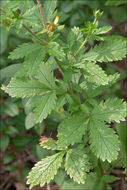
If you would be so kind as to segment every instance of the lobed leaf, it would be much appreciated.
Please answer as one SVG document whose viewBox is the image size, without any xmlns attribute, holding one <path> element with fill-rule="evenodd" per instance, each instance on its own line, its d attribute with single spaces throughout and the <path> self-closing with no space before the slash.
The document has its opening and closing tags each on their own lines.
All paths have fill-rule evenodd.
<svg viewBox="0 0 127 190">
<path fill-rule="evenodd" d="M 46 0 L 44 4 L 44 14 L 46 21 L 52 21 L 52 17 L 57 5 L 57 0 L 49 1 L 51 0 Z"/>
<path fill-rule="evenodd" d="M 56 87 L 55 82 L 55 77 L 54 79 L 53 75 L 50 65 L 47 64 L 49 63 L 42 63 L 40 66 L 40 68 L 37 74 L 37 79 L 43 84 L 49 88 L 51 88 L 51 89 Z"/>
<path fill-rule="evenodd" d="M 91 49 L 90 50 L 88 53 L 86 53 L 84 57 L 84 61 L 101 62 L 105 62 L 114 61 L 123 60 L 121 59 L 125 58 L 127 52 L 126 51 L 126 46 L 127 40 L 124 38 L 120 36 L 112 36 L 108 37 L 105 37 L 105 42 L 103 42 Z"/>
<path fill-rule="evenodd" d="M 67 153 L 65 161 L 65 170 L 66 170 L 68 175 L 72 178 L 73 178 L 73 180 L 79 184 L 81 183 L 84 184 L 86 179 L 86 171 L 87 173 L 90 169 L 90 163 L 89 163 L 87 155 L 86 155 L 84 150 L 78 149 L 70 149 Z"/>
<path fill-rule="evenodd" d="M 34 73 L 37 73 L 38 69 L 42 63 L 43 59 L 44 61 L 45 55 L 45 50 L 40 47 L 40 48 L 34 51 L 28 55 L 25 59 L 24 63 L 24 67 L 26 71 L 27 76 L 31 76 L 30 77 L 36 74 Z"/>
<path fill-rule="evenodd" d="M 34 117 L 37 124 L 39 122 L 40 124 L 43 120 L 44 119 L 46 118 L 49 113 L 50 115 L 50 113 L 54 107 L 56 103 L 56 93 L 54 92 L 50 92 L 46 94 L 37 100 L 34 111 Z"/>
<path fill-rule="evenodd" d="M 46 47 L 47 52 L 52 56 L 56 57 L 57 59 L 62 60 L 65 58 L 65 54 L 63 50 L 58 43 L 54 42 L 49 42 L 49 43 Z"/>
<path fill-rule="evenodd" d="M 54 150 L 62 150 L 58 145 L 56 141 L 52 139 L 49 139 L 45 140 L 41 142 L 40 141 L 40 146 L 42 146 L 44 148 Z"/>
<path fill-rule="evenodd" d="M 65 147 L 71 145 L 72 145 L 77 142 L 80 142 L 82 137 L 85 132 L 87 128 L 88 123 L 88 119 L 85 118 L 85 116 L 81 116 L 77 115 L 79 116 L 72 116 L 62 122 L 58 127 L 58 145 L 61 147 Z"/>
<path fill-rule="evenodd" d="M 8 58 L 12 59 L 12 60 L 26 57 L 27 56 L 30 54 L 32 55 L 32 53 L 38 50 L 38 52 L 41 47 L 42 49 L 42 46 L 40 44 L 36 43 L 24 43 L 20 45 L 15 49 L 15 50 L 11 52 Z"/>
<path fill-rule="evenodd" d="M 126 116 L 126 102 L 123 102 L 123 100 L 116 98 L 110 98 L 112 99 L 108 99 L 104 102 L 100 102 L 100 104 L 95 106 L 91 114 L 92 114 L 93 119 L 96 120 L 111 122 L 115 121 L 119 123 L 120 121 L 124 121 Z"/>
<path fill-rule="evenodd" d="M 98 35 L 103 34 L 108 32 L 113 28 L 110 26 L 105 26 L 98 28 L 97 31 L 94 32 L 94 34 Z"/>
<path fill-rule="evenodd" d="M 103 160 L 103 161 L 108 160 L 106 161 L 110 162 L 114 160 L 117 159 L 119 147 L 118 142 L 119 144 L 118 137 L 115 133 L 114 130 L 107 125 L 103 122 L 102 122 L 95 120 L 91 120 L 90 123 L 90 133 L 89 131 L 90 138 L 90 142 L 91 146 L 90 147 L 97 157 Z"/>
<path fill-rule="evenodd" d="M 107 83 L 108 85 L 109 79 L 107 75 L 103 69 L 102 71 L 102 68 L 98 65 L 94 63 L 86 62 L 82 61 L 82 62 L 75 65 L 77 67 L 83 69 L 84 76 L 88 81 L 89 82 L 94 83 L 99 86 L 102 85 L 106 85 Z"/>
<path fill-rule="evenodd" d="M 28 184 L 30 184 L 30 188 L 34 187 L 32 186 L 40 185 L 41 187 L 45 185 L 45 184 L 50 182 L 54 177 L 56 175 L 57 171 L 61 165 L 64 154 L 64 152 L 59 152 L 61 153 L 58 153 L 43 159 L 37 163 L 35 165 L 30 172 L 27 178 L 28 178 L 27 183 Z"/>
<path fill-rule="evenodd" d="M 19 97 L 23 98 L 28 97 L 32 97 L 36 95 L 42 95 L 46 93 L 48 93 L 52 90 L 50 90 L 44 85 L 38 81 L 34 79 L 30 80 L 25 80 L 17 78 L 13 78 L 10 82 L 5 88 L 4 84 L 1 89 L 3 90 L 11 96 L 14 97 Z"/>
<path fill-rule="evenodd" d="M 74 54 L 77 50 L 78 48 L 79 50 L 79 48 L 83 42 L 84 38 L 83 39 L 83 35 L 79 28 L 80 27 L 73 27 L 70 31 L 67 38 L 68 46 L 72 53 Z M 79 53 L 81 56 L 81 52 L 82 54 L 84 50 L 82 49 Z"/>
</svg>

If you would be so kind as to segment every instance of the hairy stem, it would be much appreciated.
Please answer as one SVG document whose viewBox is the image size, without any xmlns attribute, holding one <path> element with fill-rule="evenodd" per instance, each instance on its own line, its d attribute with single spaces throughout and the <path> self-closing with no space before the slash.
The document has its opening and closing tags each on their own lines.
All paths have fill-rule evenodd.
<svg viewBox="0 0 127 190">
<path fill-rule="evenodd" d="M 54 57 L 58 66 L 60 69 L 63 75 L 64 72 L 64 69 L 62 67 L 59 63 L 56 57 Z M 68 89 L 71 95 L 73 93 L 73 89 L 71 87 L 70 80 L 68 83 Z"/>
<path fill-rule="evenodd" d="M 49 43 L 41 39 L 33 32 L 24 24 L 23 25 L 23 26 L 28 32 L 32 34 L 32 36 L 34 36 L 37 40 L 41 42 L 41 44 L 46 45 Z"/>
<path fill-rule="evenodd" d="M 74 57 L 77 55 L 82 48 L 86 43 L 89 37 L 88 35 L 85 40 L 81 45 L 78 50 L 74 53 Z"/>
<path fill-rule="evenodd" d="M 70 81 L 68 83 L 68 89 L 71 95 L 72 93 L 73 95 L 73 90 L 71 86 Z"/>
<path fill-rule="evenodd" d="M 75 57 L 86 43 L 88 40 L 92 31 L 90 30 L 85 40 L 81 45 L 78 50 L 74 53 L 74 57 Z M 97 18 L 95 18 L 93 22 L 94 25 L 97 20 Z"/>
<path fill-rule="evenodd" d="M 39 0 L 37 0 L 37 4 L 38 3 L 41 15 L 44 27 L 44 28 L 48 28 L 47 27 L 44 16 L 41 4 Z"/>
</svg>

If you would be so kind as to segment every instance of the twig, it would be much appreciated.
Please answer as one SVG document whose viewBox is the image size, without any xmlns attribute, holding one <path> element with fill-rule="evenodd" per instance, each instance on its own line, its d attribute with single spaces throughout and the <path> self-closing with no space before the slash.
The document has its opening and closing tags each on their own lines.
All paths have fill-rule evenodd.
<svg viewBox="0 0 127 190">
<path fill-rule="evenodd" d="M 50 185 L 51 184 L 47 184 L 47 190 L 51 190 Z"/>
<path fill-rule="evenodd" d="M 37 0 L 37 4 L 38 3 L 41 15 L 44 27 L 44 28 L 48 28 L 47 27 L 44 16 L 41 4 L 39 0 Z"/>
</svg>

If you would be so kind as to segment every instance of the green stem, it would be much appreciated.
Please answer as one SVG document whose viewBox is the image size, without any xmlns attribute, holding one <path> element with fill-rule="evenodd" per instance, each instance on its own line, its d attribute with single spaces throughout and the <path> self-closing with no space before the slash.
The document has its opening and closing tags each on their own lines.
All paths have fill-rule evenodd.
<svg viewBox="0 0 127 190">
<path fill-rule="evenodd" d="M 101 175 L 103 176 L 105 174 L 102 166 L 101 163 L 100 159 L 98 159 L 98 164 L 100 171 Z M 103 186 L 103 190 L 106 190 L 107 189 L 107 185 L 104 181 Z"/>
<path fill-rule="evenodd" d="M 62 66 L 61 67 L 61 63 L 60 65 L 56 57 L 54 57 L 55 60 L 63 75 L 64 71 L 64 70 Z"/>
<path fill-rule="evenodd" d="M 37 40 L 41 42 L 41 44 L 46 45 L 49 43 L 41 39 L 33 32 L 24 24 L 23 25 L 23 26 L 28 32 L 32 34 L 32 36 L 34 36 Z"/>
<path fill-rule="evenodd" d="M 91 32 L 91 30 L 90 30 L 85 40 L 81 45 L 78 50 L 74 53 L 74 57 L 75 57 L 86 43 L 88 40 L 90 36 Z M 97 19 L 96 17 L 93 22 L 94 25 Z"/>
<path fill-rule="evenodd" d="M 44 16 L 41 4 L 39 0 L 37 0 L 37 4 L 38 3 L 41 15 L 44 27 L 44 28 L 48 28 L 47 27 Z"/>
<path fill-rule="evenodd" d="M 59 63 L 56 57 L 54 57 L 56 61 L 56 62 L 60 69 L 63 75 L 64 72 L 64 69 L 62 67 Z M 73 92 L 73 90 L 71 86 L 70 81 L 66 84 L 68 84 L 68 89 L 71 95 Z"/>
<path fill-rule="evenodd" d="M 7 14 L 6 11 L 0 8 L 0 11 L 5 14 Z"/>
<path fill-rule="evenodd" d="M 98 161 L 98 165 L 101 173 L 103 176 L 104 172 L 99 158 Z"/>
<path fill-rule="evenodd" d="M 73 95 L 73 90 L 71 86 L 70 81 L 68 83 L 68 89 L 71 95 L 72 93 Z"/>
<path fill-rule="evenodd" d="M 78 50 L 74 53 L 74 57 L 77 55 L 82 48 L 86 43 L 89 37 L 89 35 L 88 35 L 85 40 L 81 45 Z"/>
</svg>

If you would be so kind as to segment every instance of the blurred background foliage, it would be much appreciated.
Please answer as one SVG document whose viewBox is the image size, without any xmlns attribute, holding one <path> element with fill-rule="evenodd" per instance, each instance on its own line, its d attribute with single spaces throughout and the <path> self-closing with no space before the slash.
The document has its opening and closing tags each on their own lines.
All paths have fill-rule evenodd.
<svg viewBox="0 0 127 190">
<path fill-rule="evenodd" d="M 1 159 L 0 166 L 1 170 L 0 173 L 1 177 L 0 190 L 8 190 L 19 189 L 23 188 L 27 190 L 27 187 L 25 186 L 26 176 L 31 168 L 38 160 L 47 156 L 53 154 L 53 152 L 42 148 L 38 145 L 40 136 L 44 135 L 44 136 L 56 138 L 56 129 L 60 120 L 54 111 L 42 124 L 35 125 L 32 114 L 30 111 L 32 100 L 28 100 L 26 99 L 22 101 L 19 99 L 11 98 L 0 90 L 0 108 L 1 120 L 0 127 L 1 139 L 0 143 L 1 147 Z M 64 31 L 66 33 L 71 27 L 75 26 L 84 27 L 85 21 L 93 21 L 93 12 L 95 9 L 99 9 L 104 12 L 103 16 L 100 18 L 99 23 L 100 26 L 108 25 L 112 25 L 112 30 L 107 35 L 118 34 L 126 37 L 126 33 L 127 27 L 126 23 L 127 15 L 126 0 L 60 0 L 58 2 L 57 14 L 59 15 L 59 24 L 65 24 L 66 28 Z M 10 79 L 21 67 L 21 63 L 18 61 L 12 61 L 8 59 L 9 52 L 16 48 L 20 44 L 29 41 L 29 37 L 26 37 L 25 32 L 23 29 L 16 34 L 15 29 L 11 28 L 9 31 L 5 26 L 0 26 L 0 34 L 1 38 L 0 43 L 0 57 L 1 55 L 0 64 L 0 84 L 7 84 Z M 126 73 L 126 64 L 125 66 L 126 58 L 118 63 L 100 64 L 106 70 L 107 74 L 112 74 L 116 72 L 116 71 L 120 73 L 120 79 L 118 83 L 108 90 L 108 92 L 104 92 L 103 96 L 115 96 L 122 97 L 127 101 Z M 80 189 L 95 190 L 95 185 L 98 180 L 97 176 L 93 175 L 88 175 L 87 180 L 85 185 L 80 185 L 76 184 L 66 176 L 65 172 L 61 169 L 58 173 L 53 181 L 52 185 L 50 186 L 51 190 L 58 189 L 58 185 L 60 190 L 65 189 Z M 95 45 L 96 41 L 89 40 L 89 46 L 91 47 Z M 10 0 L 2 0 L 0 6 L 2 7 Z M 42 6 L 45 0 L 41 0 Z M 98 190 L 101 188 L 101 181 L 100 183 L 100 188 L 98 185 Z M 36 188 L 36 190 L 42 189 L 44 188 Z M 108 162 L 103 164 L 107 166 Z M 110 185 L 107 189 L 111 189 Z M 45 187 L 44 189 L 49 188 Z M 120 165 L 117 167 L 121 167 Z"/>
</svg>

